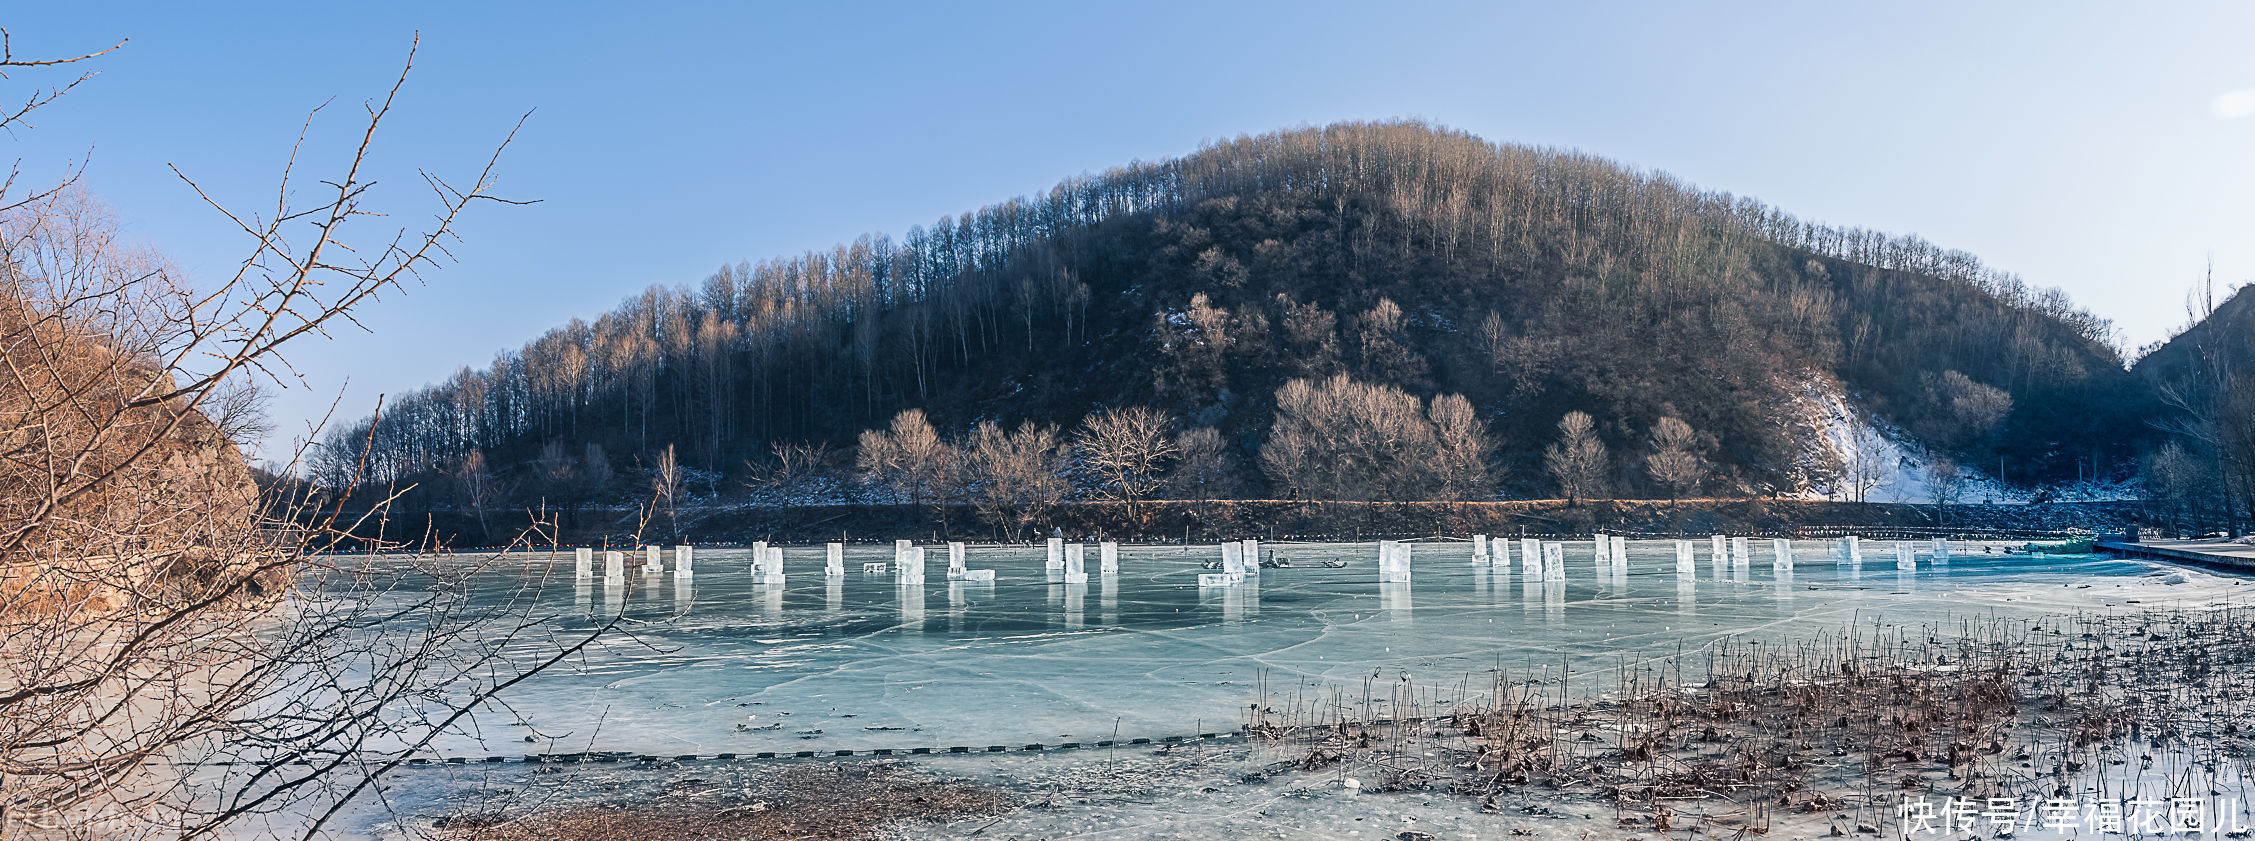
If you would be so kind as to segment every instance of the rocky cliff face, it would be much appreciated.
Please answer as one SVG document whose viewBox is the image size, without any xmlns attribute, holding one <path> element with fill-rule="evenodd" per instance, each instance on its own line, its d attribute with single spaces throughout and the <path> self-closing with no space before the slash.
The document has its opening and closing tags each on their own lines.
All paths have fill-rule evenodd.
<svg viewBox="0 0 2255 841">
<path fill-rule="evenodd" d="M 0 613 L 20 614 L 55 609 L 150 609 L 241 580 L 259 555 L 257 492 L 240 452 L 211 418 L 184 400 L 148 402 L 172 382 L 158 365 L 120 353 L 94 332 L 72 326 L 19 301 L 0 301 L 0 460 Z"/>
</svg>

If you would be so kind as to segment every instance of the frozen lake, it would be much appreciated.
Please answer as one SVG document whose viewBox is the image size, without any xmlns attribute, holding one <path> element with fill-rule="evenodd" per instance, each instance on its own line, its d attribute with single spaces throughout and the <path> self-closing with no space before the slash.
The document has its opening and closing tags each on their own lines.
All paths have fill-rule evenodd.
<svg viewBox="0 0 2255 841">
<path fill-rule="evenodd" d="M 1861 570 L 1835 563 L 1821 541 L 1797 541 L 1794 570 L 1773 570 L 1767 542 L 1758 540 L 1749 566 L 1716 568 L 1701 540 L 1694 575 L 1679 577 L 1671 541 L 1631 541 L 1625 571 L 1594 563 L 1589 542 L 1567 542 L 1566 582 L 1531 580 L 1518 570 L 1474 566 L 1465 541 L 1416 542 L 1412 584 L 1379 584 L 1376 544 L 1263 544 L 1264 553 L 1293 562 L 1231 587 L 1198 587 L 1202 564 L 1221 557 L 1216 546 L 1121 546 L 1118 577 L 1095 575 L 1096 549 L 1089 547 L 1090 583 L 1068 584 L 1044 568 L 1044 548 L 972 546 L 968 566 L 998 572 L 992 585 L 947 581 L 944 547 L 934 547 L 922 586 L 860 571 L 862 562 L 891 560 L 892 547 L 848 546 L 844 578 L 824 578 L 822 546 L 786 547 L 784 587 L 754 583 L 750 550 L 698 548 L 693 579 L 630 572 L 621 586 L 575 580 L 571 554 L 515 553 L 463 581 L 475 597 L 519 595 L 534 581 L 533 615 L 550 615 L 559 631 L 585 630 L 623 609 L 630 634 L 608 638 L 583 656 L 509 691 L 506 710 L 480 715 L 480 737 L 453 737 L 435 746 L 449 756 L 592 750 L 662 754 L 974 746 L 1155 737 L 1234 730 L 1260 684 L 1274 697 L 1320 683 L 1361 697 L 1366 680 L 1383 687 L 1406 676 L 1421 685 L 1485 687 L 1491 670 L 1557 667 L 1597 690 L 1612 685 L 1607 670 L 1698 650 L 1724 637 L 1789 640 L 1855 623 L 1928 624 L 1959 617 L 2210 606 L 2243 598 L 2244 580 L 2091 556 L 2015 557 L 1960 544 L 1951 564 L 1899 572 L 1883 544 L 1868 544 Z M 553 650 L 529 641 L 520 656 L 529 659 Z"/>
</svg>

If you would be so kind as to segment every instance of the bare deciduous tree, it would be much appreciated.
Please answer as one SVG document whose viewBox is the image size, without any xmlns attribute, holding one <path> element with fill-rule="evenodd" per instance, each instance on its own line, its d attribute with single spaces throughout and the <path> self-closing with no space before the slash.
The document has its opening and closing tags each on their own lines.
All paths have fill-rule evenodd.
<svg viewBox="0 0 2255 841">
<path fill-rule="evenodd" d="M 1277 391 L 1277 417 L 1260 454 L 1261 467 L 1278 489 L 1304 498 L 1342 500 L 1416 500 L 1476 494 L 1486 485 L 1487 438 L 1468 402 L 1451 394 L 1436 398 L 1432 415 L 1416 397 L 1391 386 L 1363 383 L 1340 374 L 1324 381 L 1290 380 Z"/>
<path fill-rule="evenodd" d="M 1338 371 L 1340 356 L 1336 314 L 1313 303 L 1301 303 L 1280 292 L 1276 297 L 1283 338 L 1286 343 L 1285 365 L 1299 377 L 1315 379 L 1329 377 Z"/>
<path fill-rule="evenodd" d="M 1872 423 L 1851 418 L 1848 434 L 1841 455 L 1842 477 L 1849 501 L 1860 503 L 1869 502 L 1872 494 L 1892 485 L 1896 457 L 1886 438 Z"/>
<path fill-rule="evenodd" d="M 291 376 L 283 351 L 295 339 L 349 322 L 353 309 L 433 267 L 465 210 L 492 197 L 493 161 L 466 188 L 425 173 L 438 206 L 425 229 L 364 238 L 355 223 L 375 217 L 366 170 L 375 138 L 407 76 L 367 107 L 363 129 L 338 172 L 309 189 L 287 168 L 265 213 L 236 214 L 184 175 L 182 180 L 249 240 L 232 272 L 197 288 L 157 257 L 121 244 L 109 215 L 67 184 L 13 196 L 0 184 L 0 798 L 1 835 L 28 829 L 58 837 L 212 837 L 254 816 L 287 815 L 295 832 L 318 837 L 343 806 L 373 792 L 378 780 L 447 733 L 475 732 L 478 712 L 501 692 L 581 649 L 595 633 L 554 636 L 547 616 L 523 609 L 523 590 L 477 606 L 464 588 L 427 586 L 435 574 L 455 580 L 479 566 L 473 559 L 341 554 L 341 550 L 392 548 L 356 534 L 382 518 L 383 500 L 359 500 L 363 513 L 344 514 L 367 450 L 324 452 L 323 476 L 340 494 L 317 508 L 306 484 L 277 483 L 282 495 L 260 500 L 233 436 L 254 433 L 248 383 Z M 0 33 L 0 80 L 81 60 L 20 61 Z M 87 76 L 34 92 L 25 107 L 0 114 L 0 128 L 10 127 Z"/>
<path fill-rule="evenodd" d="M 469 509 L 478 520 L 481 534 L 490 534 L 487 518 L 487 509 L 500 495 L 499 482 L 489 469 L 483 451 L 473 450 L 454 471 L 458 503 Z"/>
<path fill-rule="evenodd" d="M 665 505 L 672 534 L 677 542 L 681 534 L 677 502 L 683 490 L 684 475 L 673 445 L 669 444 L 661 454 L 652 472 L 652 490 L 654 500 Z"/>
<path fill-rule="evenodd" d="M 829 445 L 820 442 L 808 443 L 777 442 L 771 449 L 775 462 L 774 474 L 786 485 L 820 473 L 828 463 L 830 452 Z"/>
<path fill-rule="evenodd" d="M 1665 416 L 1656 422 L 1651 432 L 1652 453 L 1647 459 L 1647 470 L 1652 479 L 1669 491 L 1671 502 L 1697 486 L 1704 472 L 1704 460 L 1696 453 L 1697 435 L 1689 424 L 1674 416 Z"/>
<path fill-rule="evenodd" d="M 1494 448 L 1485 426 L 1478 418 L 1470 402 L 1459 394 L 1438 395 L 1430 401 L 1428 414 L 1435 430 L 1436 446 L 1431 469 L 1435 477 L 1440 498 L 1454 500 L 1470 500 L 1488 498 L 1493 494 L 1495 474 L 1489 462 Z"/>
<path fill-rule="evenodd" d="M 1078 459 L 1078 468 L 1093 479 L 1093 488 L 1099 496 L 1127 504 L 1130 521 L 1143 523 L 1143 504 L 1165 485 L 1166 473 L 1179 451 L 1170 430 L 1171 421 L 1165 413 L 1147 407 L 1110 410 L 1087 418 L 1075 435 L 1071 446 Z"/>
<path fill-rule="evenodd" d="M 1956 461 L 1945 454 L 1935 453 L 1929 456 L 1926 465 L 1926 478 L 1931 502 L 1936 510 L 1938 525 L 1947 525 L 1948 507 L 1957 503 L 1963 491 L 1965 483 L 1964 473 Z"/>
<path fill-rule="evenodd" d="M 1373 308 L 1359 316 L 1359 358 L 1362 374 L 1371 381 L 1402 387 L 1418 388 L 1428 385 L 1428 362 L 1412 348 L 1405 315 L 1398 305 L 1390 299 L 1381 298 Z"/>
<path fill-rule="evenodd" d="M 925 504 L 954 482 L 957 456 L 952 447 L 940 437 L 920 409 L 908 409 L 895 416 L 886 430 L 867 430 L 860 435 L 857 459 L 865 480 L 889 489 L 896 497 L 915 505 Z"/>
<path fill-rule="evenodd" d="M 818 442 L 777 442 L 768 447 L 767 460 L 745 460 L 746 477 L 743 484 L 758 492 L 774 492 L 783 505 L 792 505 L 792 496 L 809 480 L 823 475 L 830 467 L 830 445 Z"/>
<path fill-rule="evenodd" d="M 2180 536 L 2192 531 L 2204 530 L 2209 515 L 2220 510 L 2220 470 L 2213 462 L 2198 458 L 2179 441 L 2170 441 L 2146 457 L 2143 466 L 2143 482 L 2148 508 L 2159 507 L 2161 516 L 2166 517 L 2170 536 Z"/>
<path fill-rule="evenodd" d="M 1420 496 L 1410 486 L 1424 483 L 1406 474 L 1408 464 L 1425 462 L 1425 458 L 1405 458 L 1406 453 L 1429 454 L 1434 448 L 1430 424 L 1425 419 L 1418 399 L 1388 386 L 1360 383 L 1342 374 L 1323 381 L 1291 380 L 1278 390 L 1276 416 L 1269 438 L 1260 451 L 1261 466 L 1275 487 L 1300 498 L 1335 500 L 1410 499 Z"/>
<path fill-rule="evenodd" d="M 1571 506 L 1601 493 L 1608 457 L 1605 445 L 1595 434 L 1593 417 L 1576 410 L 1563 416 L 1558 426 L 1560 437 L 1544 451 L 1545 466 Z"/>
<path fill-rule="evenodd" d="M 1056 426 L 1025 422 L 1009 433 L 990 421 L 981 423 L 974 431 L 963 453 L 972 504 L 982 517 L 1005 531 L 1009 540 L 1019 539 L 1026 527 L 1047 518 L 1070 492 L 1070 486 L 1064 477 L 1063 448 Z"/>
<path fill-rule="evenodd" d="M 745 484 L 756 493 L 768 494 L 771 501 L 784 509 L 786 519 L 808 484 L 820 477 L 828 470 L 831 452 L 826 443 L 778 442 L 771 445 L 769 458 L 764 461 L 746 461 L 747 477 Z"/>
<path fill-rule="evenodd" d="M 2182 339 L 2190 346 L 2180 371 L 2158 389 L 2162 404 L 2171 411 L 2154 423 L 2173 435 L 2180 452 L 2208 468 L 2217 493 L 2205 494 L 2184 489 L 2182 498 L 2198 511 L 2206 498 L 2213 497 L 2218 518 L 2226 529 L 2236 531 L 2245 515 L 2255 511 L 2255 417 L 2245 410 L 2255 406 L 2255 385 L 2240 368 L 2245 355 L 2241 332 L 2212 322 L 2218 312 L 2211 265 L 2208 276 L 2189 293 L 2186 306 L 2190 322 Z M 2164 472 L 2181 478 L 2195 472 L 2171 469 Z"/>
<path fill-rule="evenodd" d="M 1175 437 L 1176 465 L 1169 475 L 1166 490 L 1172 498 L 1205 501 L 1233 497 L 1243 486 L 1242 467 L 1223 440 L 1218 430 L 1211 427 L 1197 427 L 1185 430 Z"/>
<path fill-rule="evenodd" d="M 1209 297 L 1203 292 L 1194 294 L 1186 312 L 1160 312 L 1154 327 L 1162 358 L 1161 364 L 1155 366 L 1155 386 L 1160 393 L 1183 405 L 1203 404 L 1227 383 L 1225 364 L 1236 346 L 1230 311 L 1213 305 Z"/>
</svg>

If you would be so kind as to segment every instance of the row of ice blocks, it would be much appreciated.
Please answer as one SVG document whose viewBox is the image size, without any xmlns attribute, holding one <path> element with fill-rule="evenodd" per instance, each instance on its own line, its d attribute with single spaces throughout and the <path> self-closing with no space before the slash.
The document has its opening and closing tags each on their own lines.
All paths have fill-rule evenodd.
<svg viewBox="0 0 2255 841">
<path fill-rule="evenodd" d="M 616 579 L 623 582 L 626 565 L 625 552 L 607 550 L 604 554 L 604 577 L 608 580 Z M 674 548 L 674 577 L 684 578 L 693 576 L 693 546 L 679 545 Z M 585 580 L 593 578 L 594 550 L 586 547 L 575 548 L 574 579 Z M 640 567 L 645 575 L 654 575 L 664 571 L 659 546 L 645 546 L 644 560 Z"/>
<path fill-rule="evenodd" d="M 895 542 L 893 561 L 864 562 L 863 573 L 882 573 L 890 571 L 902 580 L 921 580 L 925 575 L 927 550 L 906 539 Z M 1067 582 L 1084 583 L 1088 580 L 1085 568 L 1085 547 L 1078 544 L 1062 545 L 1062 541 L 1053 539 L 1050 548 L 1061 557 L 1049 565 L 1049 569 L 1062 571 Z M 947 544 L 948 558 L 947 576 L 950 580 L 993 581 L 996 574 L 990 569 L 968 569 L 966 563 L 966 544 L 951 541 Z M 844 576 L 844 545 L 833 541 L 826 545 L 825 576 Z M 1100 544 L 1100 569 L 1105 574 L 1116 574 L 1119 568 L 1116 543 L 1107 541 Z M 769 552 L 775 552 L 773 574 L 780 575 L 780 551 L 761 544 L 755 544 L 755 558 L 766 557 Z M 755 568 L 755 573 L 768 574 L 765 569 Z"/>
<path fill-rule="evenodd" d="M 1527 577 L 1558 581 L 1565 580 L 1563 544 L 1522 537 L 1518 542 L 1523 574 Z M 1500 537 L 1491 539 L 1488 535 L 1475 535 L 1473 539 L 1474 563 L 1509 569 L 1512 565 L 1512 540 Z M 1609 557 L 1625 560 L 1625 543 L 1622 538 L 1599 535 L 1593 541 L 1593 547 L 1602 547 L 1609 552 L 1597 555 L 1600 562 Z M 1388 577 L 1386 548 L 1381 544 L 1381 582 L 1396 580 Z M 1401 580 L 1408 580 L 1406 544 L 1402 559 Z"/>
<path fill-rule="evenodd" d="M 1259 544 L 1255 539 L 1222 543 L 1222 573 L 1200 575 L 1200 586 L 1227 586 L 1259 574 Z M 1525 575 L 1563 581 L 1564 544 L 1522 537 L 1519 550 Z M 901 580 L 920 580 L 924 577 L 925 549 L 903 539 L 896 542 L 894 561 L 864 563 L 864 573 L 894 572 Z M 1086 583 L 1085 545 L 1050 538 L 1048 567 L 1069 583 Z M 1380 541 L 1379 568 L 1381 582 L 1409 582 L 1411 545 L 1400 541 Z M 759 541 L 752 546 L 754 579 L 766 584 L 783 584 L 782 550 Z M 1748 565 L 1751 554 L 1749 537 L 1711 536 L 1711 558 L 1715 564 Z M 1472 543 L 1476 562 L 1509 568 L 1511 564 L 1511 540 L 1475 534 Z M 1920 553 L 1912 542 L 1893 542 L 1898 568 L 1913 569 L 1920 554 L 1937 564 L 1948 564 L 1951 548 L 1946 540 L 1934 539 L 1930 552 Z M 965 543 L 947 543 L 949 580 L 994 581 L 994 571 L 967 569 Z M 1593 558 L 1599 564 L 1626 565 L 1625 537 L 1599 534 L 1591 539 Z M 1831 542 L 1834 560 L 1861 565 L 1861 539 L 1849 536 Z M 1769 547 L 1774 569 L 1792 570 L 1794 555 L 1790 539 L 1772 538 Z M 1689 575 L 1696 562 L 1696 543 L 1689 540 L 1676 540 L 1676 571 Z M 604 552 L 604 578 L 613 583 L 622 583 L 626 565 L 625 552 Z M 681 578 L 693 575 L 693 546 L 681 545 L 674 549 L 674 575 Z M 843 543 L 828 543 L 825 576 L 844 576 Z M 1103 574 L 1118 573 L 1117 543 L 1106 541 L 1099 543 L 1100 569 Z M 593 549 L 578 548 L 575 560 L 575 577 L 593 578 Z M 664 569 L 658 546 L 644 547 L 643 573 L 656 574 Z"/>
<path fill-rule="evenodd" d="M 1741 566 L 1750 565 L 1752 553 L 1750 538 L 1713 535 L 1710 539 L 1712 561 L 1718 566 L 1726 563 Z M 1471 540 L 1475 565 L 1511 566 L 1511 542 L 1507 539 L 1475 534 Z M 1894 552 L 1899 568 L 1914 568 L 1917 556 L 1923 554 L 1934 564 L 1948 564 L 1951 554 L 1948 540 L 1932 539 L 1930 552 L 1920 553 L 1911 541 L 1895 541 Z M 1625 538 L 1597 533 L 1591 540 L 1594 561 L 1600 564 L 1627 565 Z M 1861 565 L 1862 557 L 1860 538 L 1845 537 L 1832 541 L 1833 560 Z M 1769 551 L 1774 569 L 1793 570 L 1794 554 L 1791 539 L 1771 538 Z M 1536 573 L 1545 542 L 1534 539 L 1521 539 L 1522 568 L 1530 575 Z M 1690 572 L 1696 560 L 1696 543 L 1678 539 L 1675 543 L 1677 568 L 1683 572 Z M 1386 557 L 1381 547 L 1381 562 Z"/>
<path fill-rule="evenodd" d="M 1564 580 L 1564 544 L 1529 538 L 1519 540 L 1523 574 L 1553 580 Z M 1621 536 L 1600 536 L 1593 540 L 1593 550 L 1601 547 L 1607 551 L 1601 554 L 1592 551 L 1598 564 L 1614 567 L 1626 567 L 1625 541 Z M 1734 541 L 1719 535 L 1714 537 L 1714 562 L 1719 567 L 1735 555 L 1738 563 L 1743 564 L 1748 555 L 1746 538 L 1739 538 Z M 1675 540 L 1675 570 L 1688 576 L 1696 570 L 1697 542 L 1689 540 Z M 1490 554 L 1480 558 L 1478 562 L 1509 569 L 1511 549 L 1509 540 L 1498 539 L 1490 543 L 1484 540 L 1477 542 L 1487 544 Z M 1781 570 L 1792 570 L 1793 552 L 1789 539 L 1773 539 L 1771 543 L 1773 566 Z M 1388 580 L 1384 567 L 1385 555 L 1381 549 L 1381 580 Z"/>
<path fill-rule="evenodd" d="M 1085 566 L 1086 545 L 1077 541 L 1069 544 L 1062 538 L 1047 538 L 1046 549 L 1045 570 L 1063 573 L 1066 583 L 1085 583 L 1087 572 Z M 1110 575 L 1119 573 L 1117 543 L 1112 541 L 1103 541 L 1098 544 L 1099 556 L 1099 574 Z"/>
<path fill-rule="evenodd" d="M 1260 549 L 1258 540 L 1247 539 L 1220 543 L 1220 573 L 1202 573 L 1199 577 L 1200 587 L 1228 586 L 1241 583 L 1249 577 L 1257 577 L 1260 572 Z"/>
<path fill-rule="evenodd" d="M 1525 575 L 1556 581 L 1564 580 L 1564 544 L 1528 538 L 1519 541 Z M 1379 580 L 1387 584 L 1412 581 L 1412 547 L 1408 542 L 1380 541 L 1378 549 Z M 1224 586 L 1241 581 L 1246 573 L 1243 550 L 1236 544 L 1223 544 L 1224 573 L 1200 575 L 1200 586 Z M 1509 540 L 1490 541 L 1483 535 L 1475 537 L 1474 546 L 1482 562 L 1509 568 L 1511 549 Z M 1720 565 L 1728 556 L 1738 564 L 1745 564 L 1749 556 L 1748 539 L 1715 536 L 1716 562 Z M 1592 543 L 1606 552 L 1594 556 L 1605 565 L 1626 566 L 1625 538 L 1600 535 Z M 1695 570 L 1698 544 L 1689 540 L 1676 540 L 1676 571 L 1688 575 Z M 1769 541 L 1773 567 L 1782 571 L 1794 568 L 1791 540 L 1780 538 Z"/>
<path fill-rule="evenodd" d="M 755 581 L 762 584 L 779 586 L 785 583 L 782 552 L 781 548 L 769 546 L 765 541 L 754 542 L 752 549 L 752 573 Z"/>
<path fill-rule="evenodd" d="M 907 540 L 898 540 L 893 561 L 863 563 L 864 573 L 895 572 L 900 578 L 923 578 L 926 550 Z M 1060 539 L 1050 539 L 1051 569 L 1061 571 L 1068 583 L 1087 583 L 1084 544 L 1066 544 Z M 784 583 L 781 549 L 762 541 L 752 544 L 753 575 L 763 583 L 777 584 Z M 948 575 L 950 580 L 994 581 L 995 571 L 967 569 L 965 543 L 951 541 L 947 546 L 949 560 Z M 1098 544 L 1100 572 L 1107 575 L 1119 573 L 1117 542 L 1105 541 Z M 826 545 L 825 576 L 844 576 L 844 544 L 833 542 Z M 675 548 L 676 576 L 685 577 L 692 573 L 692 547 L 680 546 Z M 576 573 L 579 578 L 592 578 L 593 550 L 586 548 L 576 549 Z M 605 552 L 606 577 L 623 577 L 626 556 L 621 552 Z M 648 547 L 643 568 L 647 574 L 662 570 L 658 547 Z M 1243 541 L 1245 547 L 1252 547 L 1255 541 Z"/>
<path fill-rule="evenodd" d="M 1898 569 L 1915 569 L 1919 556 L 1923 553 L 1931 564 L 1948 565 L 1951 559 L 1951 549 L 1947 540 L 1938 538 L 1931 541 L 1929 551 L 1920 553 L 1914 541 L 1892 541 L 1892 553 Z M 1860 566 L 1864 560 L 1863 545 L 1861 539 L 1851 536 L 1838 539 L 1832 542 L 1831 552 L 1834 562 Z"/>
</svg>

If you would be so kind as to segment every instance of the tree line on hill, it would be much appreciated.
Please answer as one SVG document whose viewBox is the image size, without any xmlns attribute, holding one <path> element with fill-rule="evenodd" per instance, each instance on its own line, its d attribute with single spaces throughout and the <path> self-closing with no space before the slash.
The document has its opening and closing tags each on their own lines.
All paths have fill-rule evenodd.
<svg viewBox="0 0 2255 841">
<path fill-rule="evenodd" d="M 1493 500 L 1500 477 L 1492 457 L 1494 443 L 1462 395 L 1438 395 L 1427 402 L 1390 386 L 1362 383 L 1342 374 L 1322 381 L 1290 380 L 1276 394 L 1276 421 L 1255 465 L 1236 458 L 1213 426 L 1189 426 L 1167 412 L 1149 407 L 1114 408 L 1085 417 L 1070 428 L 1027 420 L 1009 428 L 990 420 L 950 434 L 935 426 L 920 408 L 901 411 L 885 426 L 861 432 L 849 454 L 818 443 L 779 443 L 764 462 L 740 478 L 746 494 L 779 507 L 856 500 L 929 508 L 933 522 L 945 526 L 949 509 L 968 508 L 1002 540 L 1031 538 L 1069 501 L 1102 501 L 1122 506 L 1114 525 L 1126 531 L 1150 526 L 1148 504 L 1158 499 L 1209 503 L 1240 498 L 1256 484 L 1283 490 L 1284 500 L 1374 502 Z M 720 475 L 685 469 L 670 446 L 651 464 L 618 471 L 598 444 L 577 455 L 552 444 L 536 459 L 544 503 L 569 522 L 589 503 L 633 499 L 651 533 L 683 534 L 678 505 L 686 499 L 723 492 Z M 1606 498 L 1608 452 L 1588 414 L 1573 411 L 1558 421 L 1556 438 L 1544 450 L 1543 471 L 1569 503 Z M 1708 471 L 1700 435 L 1681 419 L 1666 416 L 1653 427 L 1640 457 L 1650 480 L 1676 495 L 1696 490 Z M 439 488 L 485 528 L 521 499 L 474 450 Z"/>
<path fill-rule="evenodd" d="M 1262 496 L 1577 495 L 1553 463 L 1625 493 L 1840 493 L 1844 466 L 1820 447 L 1812 397 L 1836 390 L 1938 455 L 2028 484 L 2127 468 L 2151 435 L 2108 395 L 2136 385 L 2111 343 L 2111 326 L 2065 299 L 1918 239 L 1805 222 L 1765 205 L 1573 151 L 1504 145 L 1414 122 L 1373 122 L 1237 137 L 1170 161 L 1134 164 L 923 227 L 766 263 L 725 267 L 694 287 L 651 287 L 591 322 L 575 321 L 330 432 L 310 465 L 315 483 L 414 487 L 409 504 L 452 505 L 465 470 L 515 503 L 562 500 L 670 460 L 687 485 L 715 493 L 774 473 L 791 447 L 843 455 L 909 408 L 974 448 L 990 424 L 998 447 L 1040 447 L 1038 431 L 1136 406 L 1159 406 L 1243 471 L 1228 494 Z M 1338 409 L 1317 399 L 1336 381 L 1357 412 L 1420 418 L 1435 440 L 1480 438 L 1483 482 L 1390 475 L 1354 460 L 1326 456 L 1283 469 L 1315 446 L 1307 419 Z M 1669 420 L 1674 452 L 1699 456 L 1699 482 L 1664 479 L 1648 467 L 1653 435 Z M 1552 453 L 1561 418 L 1586 416 L 1580 448 Z M 634 497 L 641 483 L 625 482 L 608 499 Z"/>
</svg>

